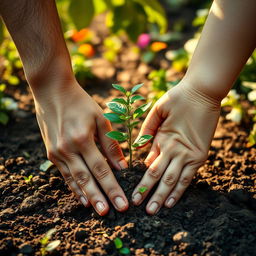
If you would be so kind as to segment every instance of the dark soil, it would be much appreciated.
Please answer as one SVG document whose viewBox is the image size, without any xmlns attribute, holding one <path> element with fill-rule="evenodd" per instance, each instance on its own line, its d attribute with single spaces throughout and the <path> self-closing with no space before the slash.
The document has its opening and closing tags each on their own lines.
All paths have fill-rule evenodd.
<svg viewBox="0 0 256 256">
<path fill-rule="evenodd" d="M 52 255 L 119 255 L 113 244 L 114 237 L 120 237 L 123 241 L 125 246 L 130 248 L 132 255 L 256 255 L 256 164 L 255 159 L 256 149 L 246 147 L 248 132 L 247 125 L 239 126 L 221 117 L 206 163 L 198 172 L 193 182 L 179 203 L 172 209 L 163 208 L 156 216 L 148 216 L 145 211 L 145 203 L 139 207 L 130 206 L 129 210 L 124 213 L 119 213 L 111 209 L 108 215 L 100 218 L 91 208 L 87 209 L 77 202 L 65 184 L 59 172 L 55 167 L 45 172 L 39 170 L 39 165 L 46 160 L 45 151 L 34 114 L 29 111 L 19 110 L 13 117 L 7 127 L 0 127 L 0 194 L 0 255 L 40 255 L 40 240 L 49 229 L 56 227 L 57 231 L 52 238 L 62 240 L 60 245 Z M 115 172 L 119 182 L 127 194 L 129 199 L 135 186 L 139 181 L 145 170 L 142 164 L 135 162 L 133 171 Z M 20 98 L 20 105 L 24 109 L 33 109 L 30 94 L 26 95 L 25 91 L 22 96 L 17 89 L 13 95 Z M 34 175 L 31 185 L 25 182 L 24 176 Z M 143 158 L 147 155 L 145 150 L 137 155 L 137 159 Z M 98 95 L 93 96 L 103 106 L 103 99 Z"/>
<path fill-rule="evenodd" d="M 119 255 L 113 244 L 113 239 L 120 236 L 125 246 L 131 249 L 131 255 L 209 255 L 252 256 L 256 254 L 256 147 L 246 148 L 249 131 L 248 124 L 238 125 L 224 119 L 222 115 L 205 165 L 199 169 L 192 183 L 178 204 L 172 209 L 162 208 L 156 216 L 148 216 L 145 211 L 145 203 L 138 207 L 131 206 L 127 212 L 119 213 L 112 209 L 106 217 L 99 217 L 92 208 L 84 208 L 75 198 L 65 184 L 58 170 L 54 167 L 45 172 L 39 170 L 39 165 L 46 160 L 46 154 L 34 113 L 31 93 L 23 85 L 15 89 L 9 88 L 8 93 L 19 101 L 19 110 L 13 114 L 10 122 L 6 127 L 0 126 L 0 256 L 29 255 L 40 255 L 40 240 L 49 229 L 54 228 L 58 231 L 53 235 L 52 240 L 60 239 L 61 243 L 51 255 Z M 122 53 L 115 65 L 110 64 L 100 57 L 96 57 L 93 61 L 93 72 L 103 80 L 96 80 L 86 85 L 86 89 L 101 106 L 105 109 L 105 102 L 114 96 L 114 90 L 109 90 L 111 82 L 118 81 L 128 85 L 145 82 L 146 86 L 141 90 L 144 95 L 148 94 L 148 85 L 146 77 L 152 68 L 140 62 L 139 57 L 128 51 L 128 47 Z M 147 147 L 136 154 L 133 171 L 114 172 L 129 199 L 133 190 L 145 171 L 145 167 L 138 161 L 144 159 L 147 153 Z M 175 80 L 181 76 L 171 70 L 169 80 Z M 25 183 L 24 176 L 34 175 L 31 184 Z M 167 68 L 169 64 L 162 59 L 158 67 Z M 246 108 L 252 108 L 245 102 Z M 127 152 L 123 143 L 122 147 Z"/>
</svg>

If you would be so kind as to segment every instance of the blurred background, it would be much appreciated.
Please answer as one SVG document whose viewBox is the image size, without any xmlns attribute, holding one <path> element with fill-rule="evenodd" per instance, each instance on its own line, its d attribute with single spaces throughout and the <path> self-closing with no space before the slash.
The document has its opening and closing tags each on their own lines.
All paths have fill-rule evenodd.
<svg viewBox="0 0 256 256">
<path fill-rule="evenodd" d="M 169 89 L 177 84 L 181 79 L 186 71 L 189 62 L 198 41 L 212 1 L 186 0 L 83 0 L 56 0 L 63 31 L 71 57 L 74 74 L 81 85 L 87 87 L 96 98 L 108 96 L 107 90 L 103 91 L 103 87 L 109 88 L 112 82 L 128 85 L 144 82 L 146 86 L 146 92 L 149 99 L 155 101 Z M 20 59 L 14 44 L 3 23 L 0 21 L 0 125 L 7 125 L 13 115 L 18 109 L 31 110 L 27 100 L 21 100 L 28 90 Z M 249 59 L 230 93 L 222 102 L 225 118 L 233 121 L 241 125 L 246 125 L 250 131 L 247 146 L 250 147 L 256 144 L 256 112 L 255 108 L 256 102 L 256 50 Z M 32 95 L 28 100 L 32 101 Z"/>
</svg>

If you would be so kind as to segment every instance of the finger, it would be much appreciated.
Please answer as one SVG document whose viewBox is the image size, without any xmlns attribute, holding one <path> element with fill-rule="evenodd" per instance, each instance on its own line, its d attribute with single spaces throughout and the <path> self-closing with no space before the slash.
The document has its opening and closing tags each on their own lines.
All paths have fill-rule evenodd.
<svg viewBox="0 0 256 256">
<path fill-rule="evenodd" d="M 155 105 L 150 111 L 145 119 L 145 120 L 142 125 L 141 129 L 138 136 L 139 137 L 143 135 L 149 134 L 154 136 L 158 128 L 161 124 L 163 120 L 159 114 L 158 111 L 156 103 Z"/>
<path fill-rule="evenodd" d="M 148 167 L 150 166 L 157 157 L 159 154 L 159 150 L 156 146 L 154 142 L 151 148 L 150 152 L 144 161 L 144 164 Z"/>
<path fill-rule="evenodd" d="M 99 118 L 96 123 L 97 123 L 97 131 L 100 144 L 103 150 L 105 155 L 113 167 L 118 170 L 127 169 L 128 165 L 125 159 L 121 149 L 117 141 L 113 140 L 106 136 L 106 133 L 112 130 L 111 124 L 108 120 Z"/>
<path fill-rule="evenodd" d="M 89 169 L 95 178 L 99 183 L 106 194 L 114 206 L 118 211 L 123 211 L 127 210 L 128 206 L 128 201 L 123 191 L 120 186 L 117 182 L 114 175 L 111 170 L 106 161 L 95 144 L 94 142 L 90 143 L 89 150 L 88 149 L 88 148 L 81 149 L 82 154 L 85 161 Z"/>
<path fill-rule="evenodd" d="M 147 213 L 152 215 L 157 213 L 164 203 L 166 199 L 175 186 L 178 181 L 179 177 L 181 174 L 182 168 L 184 163 L 183 159 L 177 157 L 172 160 L 161 179 L 157 189 L 154 194 L 149 201 L 146 207 L 146 209 Z"/>
<path fill-rule="evenodd" d="M 87 197 L 83 192 L 78 186 L 74 180 L 68 168 L 64 162 L 59 161 L 55 163 L 55 164 L 61 173 L 65 181 L 69 187 L 76 197 L 78 201 L 80 201 L 85 207 L 89 207 L 90 206 L 90 202 L 88 201 Z"/>
<path fill-rule="evenodd" d="M 173 190 L 170 194 L 165 202 L 165 206 L 169 208 L 173 207 L 181 197 L 191 182 L 196 171 L 197 171 L 198 167 L 188 165 L 186 166 L 185 166 L 174 189 Z"/>
<path fill-rule="evenodd" d="M 153 187 L 160 179 L 162 175 L 166 169 L 170 161 L 170 159 L 166 154 L 162 153 L 160 153 L 160 154 L 150 166 L 145 173 L 142 179 L 138 185 L 135 189 L 132 195 L 132 200 L 135 205 L 139 205 L 145 198 L 149 192 Z M 148 189 L 143 193 L 142 193 L 138 190 L 143 187 L 145 187 Z"/>
<path fill-rule="evenodd" d="M 99 215 L 103 216 L 104 215 L 108 212 L 109 208 L 109 206 L 104 196 L 98 187 L 95 181 L 88 168 L 80 156 L 73 154 L 66 162 L 69 169 L 74 180 L 87 197 L 90 202 Z"/>
</svg>

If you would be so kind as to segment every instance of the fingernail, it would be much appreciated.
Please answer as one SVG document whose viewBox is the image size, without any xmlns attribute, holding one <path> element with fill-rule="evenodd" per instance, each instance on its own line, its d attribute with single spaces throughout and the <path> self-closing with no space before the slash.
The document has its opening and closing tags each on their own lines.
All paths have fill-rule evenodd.
<svg viewBox="0 0 256 256">
<path fill-rule="evenodd" d="M 116 208 L 121 209 L 123 209 L 126 205 L 125 200 L 124 202 L 123 198 L 119 197 L 116 197 L 114 200 L 114 201 Z"/>
<path fill-rule="evenodd" d="M 159 208 L 159 204 L 156 202 L 152 202 L 149 207 L 148 210 L 149 210 L 151 214 L 153 214 L 157 213 L 157 212 Z"/>
<path fill-rule="evenodd" d="M 173 199 L 172 197 L 168 199 L 166 203 L 166 206 L 169 207 L 169 208 L 173 206 L 175 201 L 174 198 Z"/>
<path fill-rule="evenodd" d="M 105 207 L 103 203 L 99 201 L 99 202 L 96 203 L 96 207 L 97 211 L 101 213 L 102 212 L 104 211 Z"/>
<path fill-rule="evenodd" d="M 138 204 L 139 204 L 140 200 L 141 202 L 142 196 L 140 193 L 136 193 L 133 197 L 132 199 L 133 203 Z"/>
<path fill-rule="evenodd" d="M 119 163 L 120 169 L 127 169 L 128 167 L 128 165 L 126 161 L 125 160 L 121 160 Z"/>
<path fill-rule="evenodd" d="M 87 206 L 88 202 L 87 197 L 86 199 L 83 195 L 82 197 L 81 195 L 80 200 L 85 207 Z"/>
</svg>

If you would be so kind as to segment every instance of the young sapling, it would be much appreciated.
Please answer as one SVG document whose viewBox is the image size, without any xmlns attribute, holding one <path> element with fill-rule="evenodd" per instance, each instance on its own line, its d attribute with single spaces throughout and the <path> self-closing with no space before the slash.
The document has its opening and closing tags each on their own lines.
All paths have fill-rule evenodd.
<svg viewBox="0 0 256 256">
<path fill-rule="evenodd" d="M 49 253 L 53 251 L 58 247 L 61 242 L 60 240 L 55 240 L 50 242 L 52 236 L 57 230 L 53 228 L 48 231 L 47 232 L 44 236 L 40 241 L 41 247 L 41 256 L 45 256 L 49 251 Z"/>
<path fill-rule="evenodd" d="M 116 248 L 119 252 L 120 254 L 124 254 L 125 255 L 130 254 L 130 249 L 126 247 L 123 247 L 123 243 L 121 239 L 117 237 L 117 238 L 114 239 L 114 243 Z"/>
<path fill-rule="evenodd" d="M 29 175 L 28 177 L 25 176 L 23 177 L 26 183 L 32 185 L 32 181 L 33 175 Z"/>
<path fill-rule="evenodd" d="M 104 117 L 109 120 L 113 123 L 120 123 L 124 125 L 127 132 L 111 131 L 105 134 L 110 138 L 116 140 L 120 142 L 126 141 L 128 142 L 129 156 L 129 168 L 131 171 L 132 165 L 132 154 L 134 149 L 141 147 L 154 137 L 151 135 L 143 135 L 138 138 L 133 142 L 132 137 L 132 132 L 133 128 L 139 124 L 139 121 L 134 121 L 143 115 L 150 107 L 152 102 L 147 103 L 142 105 L 135 109 L 133 105 L 137 100 L 144 100 L 145 98 L 137 93 L 135 96 L 135 92 L 143 86 L 143 84 L 136 85 L 129 91 L 117 84 L 112 84 L 113 87 L 124 94 L 124 98 L 114 98 L 111 102 L 107 103 L 108 108 L 114 113 L 105 113 Z"/>
</svg>

